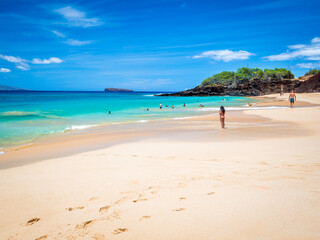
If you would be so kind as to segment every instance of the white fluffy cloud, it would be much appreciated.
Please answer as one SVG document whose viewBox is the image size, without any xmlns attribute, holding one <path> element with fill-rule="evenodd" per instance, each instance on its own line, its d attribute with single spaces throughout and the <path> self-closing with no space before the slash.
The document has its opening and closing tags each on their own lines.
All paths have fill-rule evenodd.
<svg viewBox="0 0 320 240">
<path fill-rule="evenodd" d="M 46 64 L 57 63 L 61 63 L 64 61 L 59 58 L 55 57 L 53 57 L 46 59 L 35 58 L 32 60 L 27 60 L 19 57 L 9 56 L 4 55 L 0 54 L 0 59 L 3 59 L 9 62 L 15 63 L 17 69 L 21 70 L 26 71 L 30 69 L 30 63 L 33 64 Z"/>
<path fill-rule="evenodd" d="M 11 70 L 6 68 L 0 68 L 0 72 L 5 73 L 11 72 Z"/>
<path fill-rule="evenodd" d="M 82 27 L 86 28 L 87 27 L 98 26 L 103 24 L 100 19 L 96 18 L 88 18 L 86 17 L 86 13 L 78 10 L 69 6 L 55 10 L 55 12 L 56 12 L 64 17 L 67 21 L 67 23 L 66 24 L 70 26 Z"/>
<path fill-rule="evenodd" d="M 6 61 L 16 63 L 25 62 L 28 61 L 19 57 L 9 56 L 8 56 L 0 54 L 0 58 L 6 60 Z"/>
<path fill-rule="evenodd" d="M 65 43 L 72 46 L 80 46 L 87 45 L 91 43 L 91 41 L 83 41 L 72 39 L 68 39 Z"/>
<path fill-rule="evenodd" d="M 17 68 L 21 70 L 29 70 L 30 68 L 27 62 L 28 62 L 28 60 L 18 57 L 4 55 L 0 54 L 0 58 L 5 60 L 9 62 L 15 63 L 16 67 Z"/>
<path fill-rule="evenodd" d="M 48 59 L 44 59 L 34 58 L 31 62 L 31 63 L 36 64 L 48 64 L 55 63 L 59 63 L 63 62 L 60 58 L 52 57 Z"/>
<path fill-rule="evenodd" d="M 297 59 L 316 60 L 320 60 L 320 37 L 316 37 L 312 39 L 311 44 L 305 45 L 306 44 L 301 44 L 291 45 L 287 47 L 292 51 L 288 50 L 287 52 L 275 55 L 267 56 L 263 58 L 270 60 L 271 61 L 278 61 L 293 60 Z"/>
<path fill-rule="evenodd" d="M 314 43 L 320 43 L 320 38 L 318 37 L 314 37 L 316 38 L 313 38 L 311 42 Z"/>
<path fill-rule="evenodd" d="M 198 55 L 193 56 L 193 58 L 197 59 L 198 58 L 208 58 L 213 59 L 217 61 L 229 62 L 235 60 L 243 60 L 247 59 L 256 54 L 251 53 L 247 51 L 242 50 L 238 51 L 232 51 L 227 49 L 225 50 L 216 50 L 206 51 Z"/>
<path fill-rule="evenodd" d="M 320 62 L 314 62 L 312 63 L 300 63 L 296 65 L 298 68 L 308 68 L 306 69 L 316 68 L 320 67 Z"/>
</svg>

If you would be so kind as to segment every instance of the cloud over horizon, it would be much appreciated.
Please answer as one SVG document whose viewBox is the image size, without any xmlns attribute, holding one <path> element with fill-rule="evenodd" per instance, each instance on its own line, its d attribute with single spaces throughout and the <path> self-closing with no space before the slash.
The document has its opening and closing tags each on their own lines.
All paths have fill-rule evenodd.
<svg viewBox="0 0 320 240">
<path fill-rule="evenodd" d="M 2 59 L 12 63 L 15 63 L 17 69 L 23 70 L 26 71 L 24 70 L 29 70 L 30 68 L 27 62 L 29 61 L 20 57 L 9 56 L 0 54 L 0 59 Z"/>
<path fill-rule="evenodd" d="M 7 60 L 5 61 L 11 62 L 16 64 L 16 68 L 20 70 L 25 71 L 30 70 L 30 66 L 29 63 L 34 64 L 46 64 L 57 63 L 61 63 L 64 61 L 59 58 L 55 57 L 52 57 L 48 59 L 33 58 L 33 60 L 29 61 L 31 60 L 24 59 L 20 57 L 9 56 L 0 54 L 0 59 Z"/>
<path fill-rule="evenodd" d="M 247 51 L 242 50 L 236 51 L 226 49 L 224 50 L 214 50 L 202 52 L 201 54 L 193 56 L 192 58 L 196 59 L 203 58 L 207 58 L 212 59 L 216 61 L 231 62 L 229 61 L 239 60 L 243 60 L 247 59 L 256 54 L 251 53 Z"/>
</svg>

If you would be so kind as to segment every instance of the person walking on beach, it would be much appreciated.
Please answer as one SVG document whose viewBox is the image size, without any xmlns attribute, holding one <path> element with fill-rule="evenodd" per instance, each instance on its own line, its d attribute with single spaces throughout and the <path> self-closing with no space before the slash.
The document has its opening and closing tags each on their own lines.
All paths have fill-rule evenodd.
<svg viewBox="0 0 320 240">
<path fill-rule="evenodd" d="M 290 107 L 293 108 L 294 104 L 294 103 L 296 100 L 296 96 L 293 90 L 292 90 L 289 95 Z"/>
<path fill-rule="evenodd" d="M 224 129 L 225 127 L 225 108 L 222 106 L 221 106 L 219 111 L 219 115 L 221 124 L 221 128 Z"/>
</svg>

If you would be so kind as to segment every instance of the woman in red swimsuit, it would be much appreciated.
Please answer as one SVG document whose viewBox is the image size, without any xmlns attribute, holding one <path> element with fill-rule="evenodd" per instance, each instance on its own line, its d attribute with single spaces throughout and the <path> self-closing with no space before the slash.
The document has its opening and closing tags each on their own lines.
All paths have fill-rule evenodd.
<svg viewBox="0 0 320 240">
<path fill-rule="evenodd" d="M 221 106 L 219 111 L 219 115 L 222 129 L 223 128 L 225 128 L 225 110 L 223 106 Z"/>
</svg>

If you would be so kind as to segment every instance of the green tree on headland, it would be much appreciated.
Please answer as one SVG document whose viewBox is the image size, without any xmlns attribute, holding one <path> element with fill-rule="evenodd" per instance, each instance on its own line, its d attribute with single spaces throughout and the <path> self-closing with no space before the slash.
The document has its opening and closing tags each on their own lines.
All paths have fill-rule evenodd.
<svg viewBox="0 0 320 240">
<path fill-rule="evenodd" d="M 255 79 L 259 80 L 276 79 L 291 79 L 295 78 L 291 71 L 284 68 L 266 69 L 262 70 L 258 68 L 251 68 L 241 67 L 243 68 L 239 68 L 236 72 L 228 71 L 224 71 L 220 73 L 214 75 L 204 80 L 201 85 L 203 86 L 207 86 L 222 85 L 226 86 L 234 84 L 236 84 L 241 81 Z"/>
<path fill-rule="evenodd" d="M 310 69 L 309 71 L 305 73 L 305 76 L 312 75 L 314 75 L 320 72 L 320 69 Z"/>
</svg>

